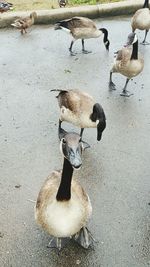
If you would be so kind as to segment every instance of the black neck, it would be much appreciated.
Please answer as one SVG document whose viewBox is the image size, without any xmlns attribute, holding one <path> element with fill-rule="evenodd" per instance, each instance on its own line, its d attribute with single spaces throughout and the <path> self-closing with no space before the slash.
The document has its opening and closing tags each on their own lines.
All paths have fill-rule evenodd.
<svg viewBox="0 0 150 267">
<path fill-rule="evenodd" d="M 98 29 L 103 32 L 104 36 L 103 41 L 104 43 L 108 41 L 108 33 L 107 29 L 103 28 Z"/>
<path fill-rule="evenodd" d="M 73 172 L 73 168 L 69 162 L 65 157 L 64 160 L 64 161 L 62 173 L 60 185 L 56 196 L 57 201 L 61 201 L 68 200 L 71 198 L 71 183 Z"/>
<path fill-rule="evenodd" d="M 144 8 L 149 8 L 149 0 L 145 0 L 143 7 Z"/>
<path fill-rule="evenodd" d="M 130 57 L 131 61 L 133 59 L 138 59 L 138 39 L 133 45 L 133 51 L 132 49 L 131 59 Z"/>
<path fill-rule="evenodd" d="M 94 122 L 96 122 L 96 120 L 101 119 L 102 121 L 105 120 L 105 115 L 103 109 L 100 105 L 99 103 L 95 103 L 93 107 L 93 111 L 91 115 L 90 114 L 90 119 Z"/>
</svg>

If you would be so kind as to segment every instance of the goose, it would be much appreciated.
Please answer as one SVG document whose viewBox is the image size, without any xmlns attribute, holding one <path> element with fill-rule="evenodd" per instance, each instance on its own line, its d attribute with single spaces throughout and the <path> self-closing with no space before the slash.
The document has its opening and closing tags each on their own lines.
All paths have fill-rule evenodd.
<svg viewBox="0 0 150 267">
<path fill-rule="evenodd" d="M 21 34 L 26 33 L 27 33 L 26 29 L 30 27 L 34 24 L 35 18 L 37 18 L 37 14 L 36 12 L 32 12 L 30 15 L 30 16 L 24 18 L 20 18 L 15 20 L 14 23 L 11 24 L 12 26 L 20 30 L 21 30 Z"/>
<path fill-rule="evenodd" d="M 12 9 L 13 5 L 13 4 L 8 2 L 4 0 L 0 0 L 0 13 L 2 13 L 6 12 L 11 9 Z"/>
<path fill-rule="evenodd" d="M 95 24 L 91 19 L 84 17 L 73 17 L 73 18 L 60 21 L 55 24 L 55 30 L 62 29 L 68 32 L 72 35 L 73 39 L 69 48 L 70 53 L 71 55 L 75 55 L 72 50 L 73 45 L 76 40 L 81 39 L 82 41 L 82 52 L 86 54 L 92 52 L 90 51 L 85 50 L 84 43 L 84 39 L 95 38 L 97 38 L 104 34 L 103 42 L 107 50 L 109 50 L 109 47 L 110 43 L 108 39 L 108 33 L 107 29 L 103 28 L 97 29 L 96 25 Z"/>
<path fill-rule="evenodd" d="M 74 179 L 73 175 L 74 169 L 79 169 L 82 164 L 81 154 L 83 149 L 81 137 L 76 133 L 68 133 L 65 131 L 60 130 L 60 150 L 63 156 L 64 160 L 63 167 L 62 171 L 54 170 L 48 177 L 41 188 L 37 198 L 35 209 L 35 219 L 38 225 L 39 225 L 52 236 L 51 241 L 50 239 L 49 247 L 54 247 L 60 250 L 64 246 L 66 242 L 66 238 L 70 240 L 70 238 L 74 239 L 77 242 L 84 248 L 88 248 L 91 243 L 93 239 L 91 234 L 87 228 L 86 225 L 91 216 L 92 212 L 92 208 L 91 203 L 89 197 L 78 181 Z"/>
<path fill-rule="evenodd" d="M 109 85 L 110 90 L 116 90 L 115 84 L 112 81 L 112 73 L 119 73 L 127 77 L 125 85 L 121 94 L 119 95 L 128 97 L 133 94 L 130 93 L 126 90 L 128 83 L 131 78 L 136 76 L 140 73 L 142 72 L 144 65 L 144 61 L 142 57 L 138 53 L 138 39 L 136 34 L 134 33 L 130 33 L 128 36 L 128 38 L 126 46 L 117 52 L 117 55 L 114 63 L 112 68 L 110 72 L 110 76 Z"/>
<path fill-rule="evenodd" d="M 150 15 L 149 4 L 149 0 L 145 0 L 143 7 L 143 8 L 140 9 L 136 11 L 131 20 L 132 31 L 134 32 L 137 29 L 141 30 L 145 30 L 145 36 L 143 41 L 142 44 L 150 44 L 146 42 L 146 40 L 147 34 L 150 28 Z"/>
<path fill-rule="evenodd" d="M 58 103 L 60 108 L 60 112 L 59 125 L 61 125 L 62 121 L 65 121 L 73 124 L 76 126 L 81 128 L 80 136 L 82 137 L 83 132 L 85 127 L 86 128 L 97 128 L 97 140 L 100 141 L 102 136 L 102 132 L 103 132 L 106 126 L 106 119 L 104 111 L 102 107 L 99 103 L 95 103 L 95 102 L 92 96 L 91 96 L 85 92 L 78 90 L 70 89 L 72 90 L 64 90 L 54 89 L 50 91 L 59 91 L 59 95 L 55 97 L 58 99 Z"/>
<path fill-rule="evenodd" d="M 67 0 L 58 0 L 58 5 L 59 3 L 60 8 L 64 8 L 66 6 L 67 2 Z"/>
</svg>

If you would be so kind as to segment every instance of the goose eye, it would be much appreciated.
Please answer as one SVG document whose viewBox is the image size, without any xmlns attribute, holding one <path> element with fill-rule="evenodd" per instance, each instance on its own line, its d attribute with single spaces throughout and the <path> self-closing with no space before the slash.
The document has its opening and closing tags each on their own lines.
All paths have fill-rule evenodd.
<svg viewBox="0 0 150 267">
<path fill-rule="evenodd" d="M 66 141 L 63 137 L 62 142 L 64 144 L 66 144 Z"/>
</svg>

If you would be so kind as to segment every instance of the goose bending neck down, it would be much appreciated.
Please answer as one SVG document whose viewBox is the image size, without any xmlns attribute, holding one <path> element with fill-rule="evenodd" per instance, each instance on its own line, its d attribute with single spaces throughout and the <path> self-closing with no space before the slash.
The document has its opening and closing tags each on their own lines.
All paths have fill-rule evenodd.
<svg viewBox="0 0 150 267">
<path fill-rule="evenodd" d="M 131 25 L 133 33 L 136 29 L 143 30 L 145 30 L 145 36 L 143 41 L 142 44 L 147 45 L 145 44 L 149 44 L 146 40 L 147 34 L 150 28 L 150 13 L 149 4 L 149 0 L 145 0 L 144 3 L 143 8 L 140 9 L 136 11 L 131 20 Z"/>
<path fill-rule="evenodd" d="M 60 130 L 61 139 L 60 144 L 60 149 L 63 155 L 64 159 L 63 168 L 62 172 L 60 171 L 53 171 L 47 179 L 43 185 L 39 193 L 36 204 L 35 211 L 35 216 L 37 223 L 53 237 L 50 242 L 49 247 L 56 247 L 60 250 L 66 242 L 66 238 L 70 240 L 72 238 L 85 248 L 88 248 L 92 241 L 92 237 L 90 233 L 86 227 L 86 225 L 92 213 L 92 208 L 90 200 L 87 194 L 78 182 L 74 179 L 73 174 L 74 169 L 78 169 L 82 165 L 82 161 L 81 157 L 83 148 L 81 139 L 79 135 L 75 133 L 68 133 Z"/>
<path fill-rule="evenodd" d="M 119 95 L 128 97 L 133 94 L 129 93 L 128 94 L 127 87 L 128 83 L 131 78 L 137 76 L 143 69 L 144 65 L 144 61 L 142 57 L 138 54 L 138 39 L 136 34 L 135 33 L 131 33 L 128 35 L 128 39 L 126 44 L 125 47 L 118 51 L 117 54 L 115 61 L 112 68 L 110 72 L 110 76 L 109 85 L 110 90 L 116 90 L 115 84 L 112 81 L 112 73 L 114 73 L 116 72 L 121 74 L 127 77 L 125 85 L 121 94 Z"/>
<path fill-rule="evenodd" d="M 106 127 L 106 119 L 104 111 L 102 107 L 99 103 L 95 103 L 95 102 L 92 96 L 91 96 L 85 92 L 78 90 L 64 90 L 54 89 L 50 91 L 59 91 L 59 94 L 55 97 L 58 99 L 58 103 L 60 108 L 60 113 L 59 126 L 64 121 L 74 124 L 76 126 L 81 128 L 80 136 L 82 137 L 84 129 L 85 128 L 97 128 L 97 140 L 100 141 L 102 137 L 103 132 Z"/>
<path fill-rule="evenodd" d="M 81 39 L 82 41 L 82 52 L 86 54 L 92 52 L 90 51 L 85 50 L 84 41 L 84 39 L 97 38 L 104 34 L 104 36 L 103 40 L 106 50 L 109 50 L 109 47 L 110 43 L 108 39 L 108 33 L 107 29 L 103 28 L 97 29 L 96 25 L 95 24 L 91 19 L 83 17 L 72 17 L 74 18 L 64 20 L 57 22 L 55 26 L 55 30 L 62 29 L 68 32 L 72 35 L 73 39 L 71 42 L 69 49 L 71 55 L 75 55 L 72 50 L 73 45 L 76 40 Z"/>
</svg>

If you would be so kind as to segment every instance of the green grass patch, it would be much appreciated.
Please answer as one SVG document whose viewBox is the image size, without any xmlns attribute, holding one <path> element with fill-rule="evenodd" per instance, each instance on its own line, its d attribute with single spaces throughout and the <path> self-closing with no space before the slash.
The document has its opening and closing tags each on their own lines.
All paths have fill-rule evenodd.
<svg viewBox="0 0 150 267">
<path fill-rule="evenodd" d="M 16 11 L 23 10 L 21 11 L 33 10 L 46 9 L 59 8 L 58 1 L 56 0 L 13 0 L 9 2 L 12 2 L 14 6 L 14 9 L 12 10 Z M 100 3 L 106 3 L 120 1 L 118 0 L 69 0 L 68 3 L 67 7 L 83 5 L 92 5 Z"/>
</svg>

